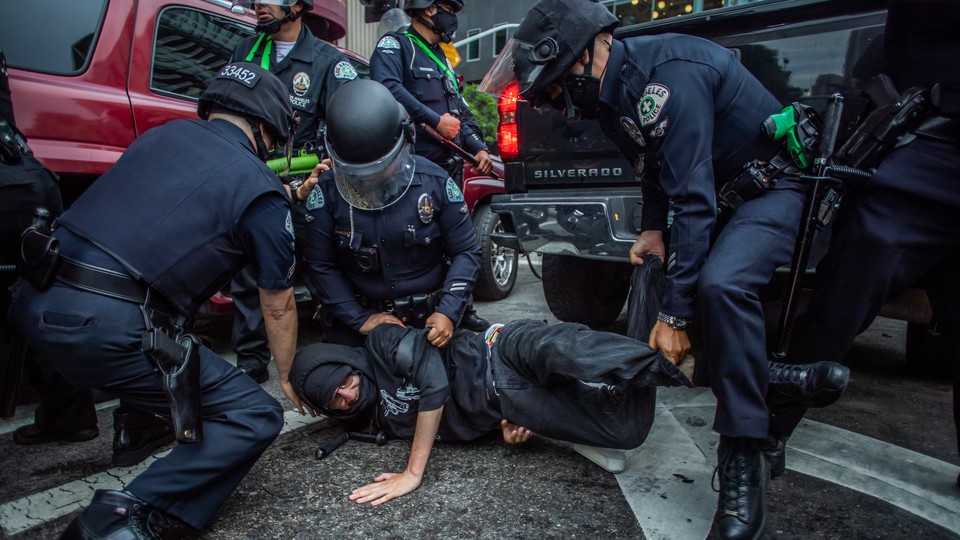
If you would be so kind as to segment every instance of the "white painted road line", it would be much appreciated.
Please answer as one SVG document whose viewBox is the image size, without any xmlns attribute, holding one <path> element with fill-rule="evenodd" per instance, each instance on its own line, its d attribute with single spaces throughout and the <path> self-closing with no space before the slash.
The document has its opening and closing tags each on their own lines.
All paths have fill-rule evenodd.
<svg viewBox="0 0 960 540">
<path fill-rule="evenodd" d="M 121 490 L 156 459 L 165 456 L 169 451 L 163 451 L 132 467 L 118 467 L 32 495 L 0 505 L 0 532 L 0 536 L 16 534 L 63 516 L 86 505 L 97 489 Z M 325 419 L 324 417 L 301 416 L 298 412 L 291 410 L 284 413 L 284 425 L 281 434 L 298 429 Z"/>
</svg>

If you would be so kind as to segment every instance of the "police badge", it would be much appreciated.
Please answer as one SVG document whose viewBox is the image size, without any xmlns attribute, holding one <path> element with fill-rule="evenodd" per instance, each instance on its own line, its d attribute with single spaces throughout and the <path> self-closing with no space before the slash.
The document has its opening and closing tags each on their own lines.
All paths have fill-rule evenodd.
<svg viewBox="0 0 960 540">
<path fill-rule="evenodd" d="M 432 198 L 426 193 L 422 193 L 418 199 L 418 212 L 420 220 L 425 224 L 429 224 L 433 220 L 434 211 Z"/>
</svg>

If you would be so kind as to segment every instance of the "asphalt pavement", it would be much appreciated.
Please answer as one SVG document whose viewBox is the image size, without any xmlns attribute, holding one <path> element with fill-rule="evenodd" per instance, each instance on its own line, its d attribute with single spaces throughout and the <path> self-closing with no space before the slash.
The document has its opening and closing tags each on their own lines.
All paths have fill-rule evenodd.
<svg viewBox="0 0 960 540">
<path fill-rule="evenodd" d="M 717 500 L 711 485 L 717 439 L 711 429 L 714 401 L 708 389 L 660 391 L 656 420 L 646 444 L 628 453 L 628 468 L 616 476 L 601 469 L 560 442 L 539 438 L 518 446 L 505 446 L 497 435 L 471 444 L 438 444 L 433 451 L 423 485 L 413 493 L 376 508 L 358 505 L 347 498 L 349 492 L 383 472 L 399 472 L 406 464 L 410 443 L 395 440 L 382 447 L 350 440 L 322 462 L 313 457 L 317 446 L 341 433 L 330 421 L 287 412 L 285 430 L 244 480 L 208 530 L 200 535 L 174 523 L 164 523 L 165 535 L 172 538 L 248 539 L 413 538 L 508 538 L 673 539 L 704 538 Z M 960 538 L 960 490 L 955 483 L 960 467 L 953 424 L 950 386 L 946 381 L 914 376 L 904 360 L 905 324 L 881 318 L 857 343 L 846 360 L 853 370 L 849 389 L 835 406 L 810 413 L 788 445 L 788 471 L 769 485 L 767 539 L 895 538 L 925 539 Z M 121 488 L 155 457 L 133 468 L 110 468 L 111 414 L 117 403 L 106 398 L 100 405 L 100 437 L 87 442 L 17 447 L 9 432 L 32 419 L 33 404 L 24 403 L 13 420 L 0 421 L 0 538 L 54 539 L 98 488 Z M 555 322 L 547 307 L 538 281 L 523 262 L 513 295 L 496 303 L 476 302 L 479 314 L 496 323 L 525 317 Z M 211 320 L 208 330 L 216 349 L 229 358 L 227 320 Z M 302 319 L 300 340 L 303 345 L 318 337 L 310 321 Z M 274 371 L 264 388 L 283 402 Z M 623 333 L 622 321 L 605 330 Z"/>
</svg>

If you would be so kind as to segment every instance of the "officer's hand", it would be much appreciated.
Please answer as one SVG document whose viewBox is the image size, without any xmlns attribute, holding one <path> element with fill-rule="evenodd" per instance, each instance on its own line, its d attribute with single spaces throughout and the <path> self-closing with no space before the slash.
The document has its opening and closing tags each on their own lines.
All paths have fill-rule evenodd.
<svg viewBox="0 0 960 540">
<path fill-rule="evenodd" d="M 308 411 L 313 418 L 319 415 L 313 408 L 301 401 L 294 391 L 290 382 L 287 380 L 285 381 L 280 381 L 280 387 L 285 396 L 295 405 L 301 415 L 305 415 Z"/>
<path fill-rule="evenodd" d="M 438 348 L 443 348 L 448 344 L 453 332 L 453 323 L 449 317 L 439 312 L 434 312 L 425 322 L 425 327 L 432 327 L 427 335 L 427 340 L 432 344 Z"/>
<path fill-rule="evenodd" d="M 493 163 L 487 150 L 481 150 L 474 156 L 478 163 L 475 167 L 477 171 L 484 175 L 489 174 L 493 167 Z"/>
<path fill-rule="evenodd" d="M 320 175 L 330 168 L 330 159 L 325 159 L 318 164 L 307 178 L 297 189 L 295 196 L 296 200 L 305 201 L 317 184 Z"/>
<path fill-rule="evenodd" d="M 505 419 L 501 419 L 500 426 L 503 435 L 503 439 L 506 444 L 518 444 L 526 442 L 533 434 L 533 432 L 526 428 L 512 423 Z"/>
<path fill-rule="evenodd" d="M 460 120 L 449 113 L 444 113 L 441 117 L 436 129 L 441 135 L 448 139 L 454 139 L 460 131 Z"/>
<path fill-rule="evenodd" d="M 383 473 L 375 478 L 375 482 L 354 490 L 348 498 L 360 504 L 370 502 L 373 507 L 409 493 L 418 488 L 422 480 L 422 476 L 418 476 L 408 470 L 401 473 Z"/>
<path fill-rule="evenodd" d="M 665 258 L 665 245 L 663 239 L 663 233 L 660 231 L 652 231 L 643 231 L 630 249 L 629 255 L 631 264 L 636 265 L 642 265 L 643 261 L 642 257 L 647 254 L 653 254 L 659 257 L 662 263 Z"/>
<path fill-rule="evenodd" d="M 680 359 L 684 358 L 691 348 L 691 344 L 688 336 L 686 330 L 676 330 L 669 325 L 658 320 L 651 332 L 649 342 L 649 347 L 654 350 L 658 350 L 669 360 L 676 365 Z"/>
<path fill-rule="evenodd" d="M 405 327 L 402 321 L 393 315 L 388 313 L 375 313 L 368 318 L 361 327 L 359 331 L 361 334 L 366 335 L 370 333 L 373 329 L 382 324 L 394 324 Z"/>
</svg>

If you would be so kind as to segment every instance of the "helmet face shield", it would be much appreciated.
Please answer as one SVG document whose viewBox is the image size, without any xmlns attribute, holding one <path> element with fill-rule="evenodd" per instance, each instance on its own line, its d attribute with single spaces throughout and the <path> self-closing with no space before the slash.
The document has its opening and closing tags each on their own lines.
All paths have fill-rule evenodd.
<svg viewBox="0 0 960 540">
<path fill-rule="evenodd" d="M 290 7 L 296 4 L 298 0 L 233 0 L 233 7 L 238 6 L 252 10 L 254 10 L 257 4 L 275 5 L 282 7 Z"/>
<path fill-rule="evenodd" d="M 411 184 L 415 170 L 414 158 L 411 152 L 411 145 L 405 138 L 400 137 L 392 150 L 380 159 L 369 163 L 349 163 L 342 160 L 328 140 L 326 147 L 331 159 L 338 191 L 348 204 L 362 210 L 378 210 L 389 206 L 402 198 Z"/>
<path fill-rule="evenodd" d="M 544 67 L 544 63 L 534 63 L 532 57 L 533 45 L 515 38 L 511 38 L 495 60 L 478 87 L 478 91 L 498 97 L 503 94 L 508 86 L 515 82 L 519 84 L 519 92 L 526 97 L 530 91 Z"/>
</svg>

